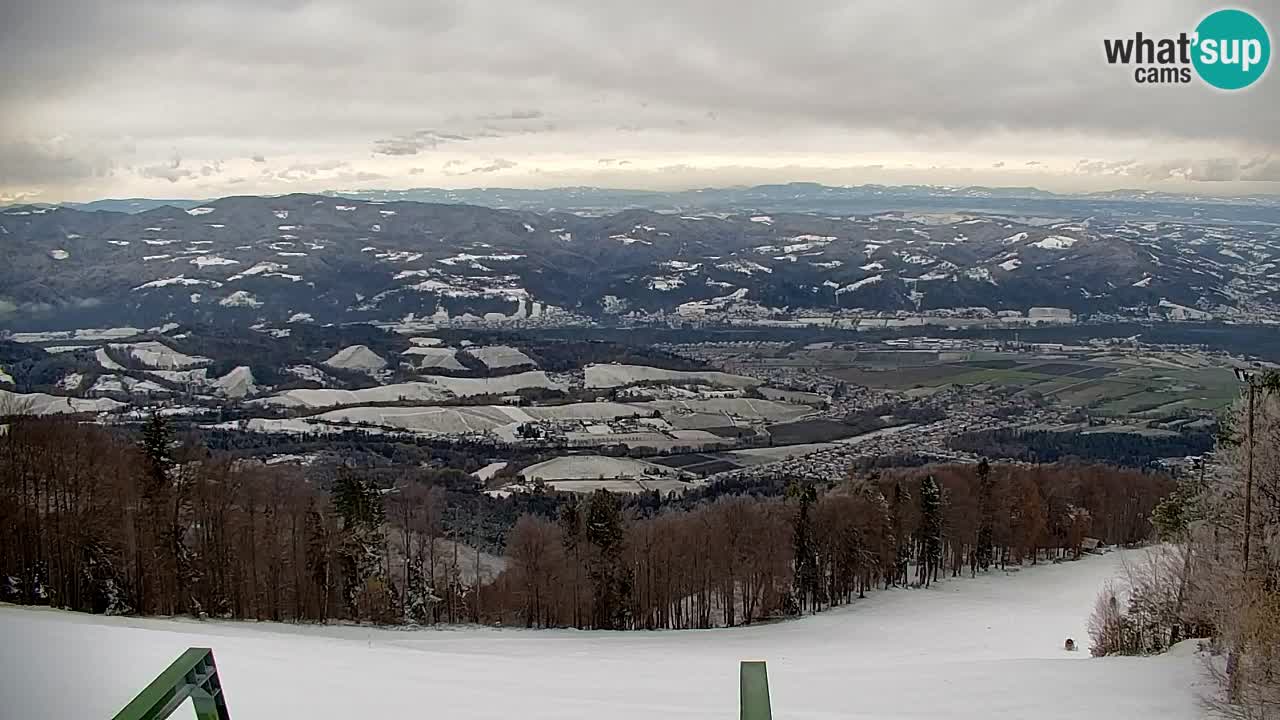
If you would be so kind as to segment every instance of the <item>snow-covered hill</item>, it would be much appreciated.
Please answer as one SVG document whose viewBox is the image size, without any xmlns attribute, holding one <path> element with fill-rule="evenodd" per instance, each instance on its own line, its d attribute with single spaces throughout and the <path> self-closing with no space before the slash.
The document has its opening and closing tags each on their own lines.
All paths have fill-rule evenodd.
<svg viewBox="0 0 1280 720">
<path fill-rule="evenodd" d="M 1181 647 L 1165 657 L 1091 659 L 1086 650 L 1067 654 L 1061 647 L 1068 636 L 1085 646 L 1087 617 L 1100 585 L 1122 571 L 1120 553 L 1075 563 L 1028 568 L 1016 574 L 944 581 L 929 590 L 879 592 L 849 607 L 796 621 L 730 630 L 621 633 L 496 629 L 400 630 L 110 618 L 0 606 L 0 691 L 8 715 L 28 720 L 111 716 L 188 645 L 214 648 L 231 713 L 239 720 L 444 717 L 459 720 L 521 716 L 544 718 L 727 718 L 736 714 L 739 660 L 767 659 L 774 711 L 778 717 L 940 720 L 1078 720 L 1189 719 L 1200 717 L 1196 694 L 1207 689 L 1198 660 Z"/>
<path fill-rule="evenodd" d="M 1280 210 L 1255 207 L 1262 222 L 1237 223 L 1215 215 L 1198 220 L 1101 218 L 1085 215 L 1038 216 L 900 211 L 850 215 L 771 212 L 672 214 L 632 209 L 603 216 L 521 212 L 469 206 L 337 199 L 311 195 L 225 198 L 186 210 L 165 206 L 134 214 L 23 206 L 0 210 L 0 234 L 14 251 L 0 270 L 0 307 L 41 308 L 40 313 L 9 313 L 15 329 L 223 320 L 252 323 L 398 322 L 407 317 L 540 324 L 610 318 L 630 311 L 696 313 L 712 304 L 780 309 L 940 310 L 982 307 L 992 311 L 1060 306 L 1079 314 L 1160 311 L 1163 302 L 1230 315 L 1273 311 L 1280 303 Z"/>
</svg>

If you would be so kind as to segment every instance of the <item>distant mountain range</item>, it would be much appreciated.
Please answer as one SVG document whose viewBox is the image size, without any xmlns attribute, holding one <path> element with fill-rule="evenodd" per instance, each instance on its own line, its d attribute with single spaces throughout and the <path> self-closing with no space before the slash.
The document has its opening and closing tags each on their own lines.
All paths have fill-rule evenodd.
<svg viewBox="0 0 1280 720">
<path fill-rule="evenodd" d="M 707 211 L 736 212 L 862 213 L 889 210 L 960 210 L 1083 217 L 1100 215 L 1119 218 L 1162 217 L 1193 219 L 1213 218 L 1246 222 L 1263 220 L 1258 213 L 1280 208 L 1280 195 L 1253 195 L 1233 197 L 1202 196 L 1137 190 L 1118 190 L 1085 194 L 1058 194 L 1030 187 L 1006 187 L 886 186 L 882 185 L 828 186 L 811 182 L 746 187 L 712 188 L 677 191 L 654 191 L 580 187 L 541 189 L 486 188 L 459 189 L 421 188 L 401 190 L 357 190 L 327 191 L 323 195 L 371 201 L 404 201 L 475 205 L 499 209 L 602 214 L 637 208 L 672 213 Z M 181 209 L 196 207 L 208 200 L 128 198 L 61 204 L 79 210 L 137 213 L 168 205 Z"/>
<path fill-rule="evenodd" d="M 387 321 L 435 316 L 612 322 L 625 313 L 805 312 L 809 309 L 919 310 L 982 307 L 995 311 L 1052 305 L 1081 313 L 1156 310 L 1168 306 L 1250 312 L 1280 306 L 1280 209 L 1258 205 L 1216 205 L 1213 213 L 1192 221 L 1162 217 L 1155 202 L 1140 222 L 1114 217 L 900 211 L 863 214 L 697 211 L 667 213 L 636 209 L 591 214 L 496 209 L 463 204 L 351 199 L 318 194 L 276 197 L 233 197 L 185 208 L 166 205 L 133 213 L 25 206 L 0 209 L 0 241 L 7 258 L 0 270 L 0 324 L 17 330 L 133 324 L 142 328 L 170 321 L 269 324 Z M 733 192 L 754 193 L 761 207 L 784 205 L 783 192 L 812 186 L 776 186 Z M 1230 209 L 1254 213 L 1250 222 L 1215 221 Z"/>
</svg>

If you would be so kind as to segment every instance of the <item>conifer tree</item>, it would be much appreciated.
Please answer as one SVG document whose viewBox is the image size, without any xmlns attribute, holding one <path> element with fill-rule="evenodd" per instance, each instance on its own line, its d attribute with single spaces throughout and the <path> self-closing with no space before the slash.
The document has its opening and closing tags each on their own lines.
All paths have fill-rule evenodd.
<svg viewBox="0 0 1280 720">
<path fill-rule="evenodd" d="M 174 467 L 173 448 L 173 436 L 167 420 L 157 411 L 153 411 L 144 425 L 142 438 L 140 445 L 146 461 L 146 469 L 148 480 L 148 489 L 154 493 L 160 491 L 170 483 L 170 473 Z"/>
<path fill-rule="evenodd" d="M 977 566 L 984 571 L 988 570 L 992 563 L 992 553 L 994 542 L 995 505 L 994 498 L 994 483 L 988 461 L 984 457 L 979 464 L 977 469 L 978 489 L 979 525 L 976 542 L 976 554 Z"/>
<path fill-rule="evenodd" d="M 150 538 L 150 561 L 140 568 L 139 593 L 144 602 L 150 595 L 161 602 L 161 611 L 173 614 L 187 609 L 186 590 L 193 572 L 193 565 L 184 541 L 185 530 L 182 521 L 184 499 L 175 489 L 174 438 L 168 421 L 157 411 L 153 410 L 144 426 L 140 446 L 145 462 L 142 496 L 145 527 L 140 528 L 140 536 Z M 169 592 L 159 592 L 167 583 Z"/>
<path fill-rule="evenodd" d="M 589 498 L 585 521 L 585 539 L 592 548 L 593 554 L 589 575 L 593 586 L 593 612 L 595 626 L 602 629 L 621 629 L 625 626 L 626 598 L 629 593 L 629 584 L 623 576 L 621 557 L 624 536 L 623 532 L 621 510 L 617 497 L 607 490 L 597 489 Z"/>
<path fill-rule="evenodd" d="M 421 625 L 430 623 L 434 612 L 434 607 L 440 600 L 427 580 L 421 554 L 417 554 L 410 563 L 411 567 L 408 577 L 406 596 L 403 609 L 403 618 L 405 623 Z"/>
<path fill-rule="evenodd" d="M 582 625 L 579 613 L 579 588 L 581 567 L 580 554 L 580 541 L 582 533 L 582 515 L 576 495 L 571 495 L 566 503 L 561 509 L 558 520 L 561 531 L 562 544 L 566 555 L 572 566 L 573 578 L 572 582 L 573 626 L 581 629 Z"/>
<path fill-rule="evenodd" d="M 817 498 L 816 491 L 812 486 L 793 483 L 788 489 L 788 495 L 797 499 L 798 504 L 793 523 L 794 556 L 793 560 L 794 576 L 794 593 L 798 611 L 802 612 L 811 605 L 816 612 L 821 591 L 812 521 L 812 507 Z"/>
<path fill-rule="evenodd" d="M 894 545 L 894 555 L 893 564 L 894 570 L 892 584 L 907 583 L 907 577 L 910 552 L 909 538 L 905 528 L 905 518 L 906 506 L 910 499 L 909 493 L 900 481 L 894 484 L 893 498 L 891 507 L 892 527 L 892 533 Z"/>
<path fill-rule="evenodd" d="M 337 550 L 342 563 L 344 597 L 349 615 L 359 618 L 357 605 L 360 595 L 372 581 L 381 579 L 385 546 L 382 531 L 385 520 L 385 512 L 379 490 L 369 482 L 347 468 L 340 468 L 333 487 L 333 504 L 340 522 L 340 535 Z M 385 590 L 386 582 L 379 582 L 373 586 Z M 383 598 L 369 598 L 375 602 Z"/>
<path fill-rule="evenodd" d="M 919 538 L 920 553 L 918 571 L 921 584 L 927 588 L 936 575 L 942 559 L 942 537 L 943 527 L 941 491 L 933 476 L 929 475 L 921 482 L 920 495 L 921 520 Z"/>
</svg>

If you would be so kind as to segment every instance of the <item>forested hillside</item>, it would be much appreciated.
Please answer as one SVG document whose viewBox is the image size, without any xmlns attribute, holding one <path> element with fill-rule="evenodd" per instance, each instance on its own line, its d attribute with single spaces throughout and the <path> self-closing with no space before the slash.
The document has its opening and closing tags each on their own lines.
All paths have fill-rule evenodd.
<svg viewBox="0 0 1280 720">
<path fill-rule="evenodd" d="M 939 466 L 885 471 L 816 485 L 782 481 L 727 494 L 664 498 L 652 493 L 625 499 L 601 490 L 583 499 L 537 490 L 501 501 L 478 494 L 477 481 L 455 470 L 391 474 L 344 467 L 303 468 L 246 462 L 175 440 L 163 418 L 153 417 L 140 438 L 69 421 L 15 417 L 0 445 L 0 599 L 94 612 L 313 621 L 346 620 L 385 623 L 470 622 L 601 628 L 691 628 L 741 624 L 840 605 L 879 587 L 928 584 L 942 577 L 1079 556 L 1087 535 L 1109 543 L 1133 543 L 1149 538 L 1151 511 L 1172 486 L 1165 475 L 1095 466 Z M 503 559 L 479 551 L 494 523 L 510 528 Z"/>
</svg>

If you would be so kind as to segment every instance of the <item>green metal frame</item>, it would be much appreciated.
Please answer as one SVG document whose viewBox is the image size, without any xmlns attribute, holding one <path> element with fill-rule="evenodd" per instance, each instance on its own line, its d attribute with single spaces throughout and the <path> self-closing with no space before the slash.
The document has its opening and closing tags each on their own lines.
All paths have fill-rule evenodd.
<svg viewBox="0 0 1280 720">
<path fill-rule="evenodd" d="M 189 697 L 193 702 L 197 720 L 230 720 L 211 648 L 189 648 L 119 712 L 114 716 L 113 720 L 165 720 Z M 742 661 L 740 668 L 740 720 L 772 720 L 770 698 L 766 665 L 765 661 Z"/>
<path fill-rule="evenodd" d="M 192 700 L 197 720 L 230 720 L 212 651 L 210 648 L 189 648 L 159 675 L 127 705 L 114 716 L 114 720 L 162 720 L 169 717 L 188 697 Z"/>
<path fill-rule="evenodd" d="M 771 720 L 771 708 L 766 665 L 765 661 L 742 661 L 740 675 L 740 720 Z"/>
</svg>

